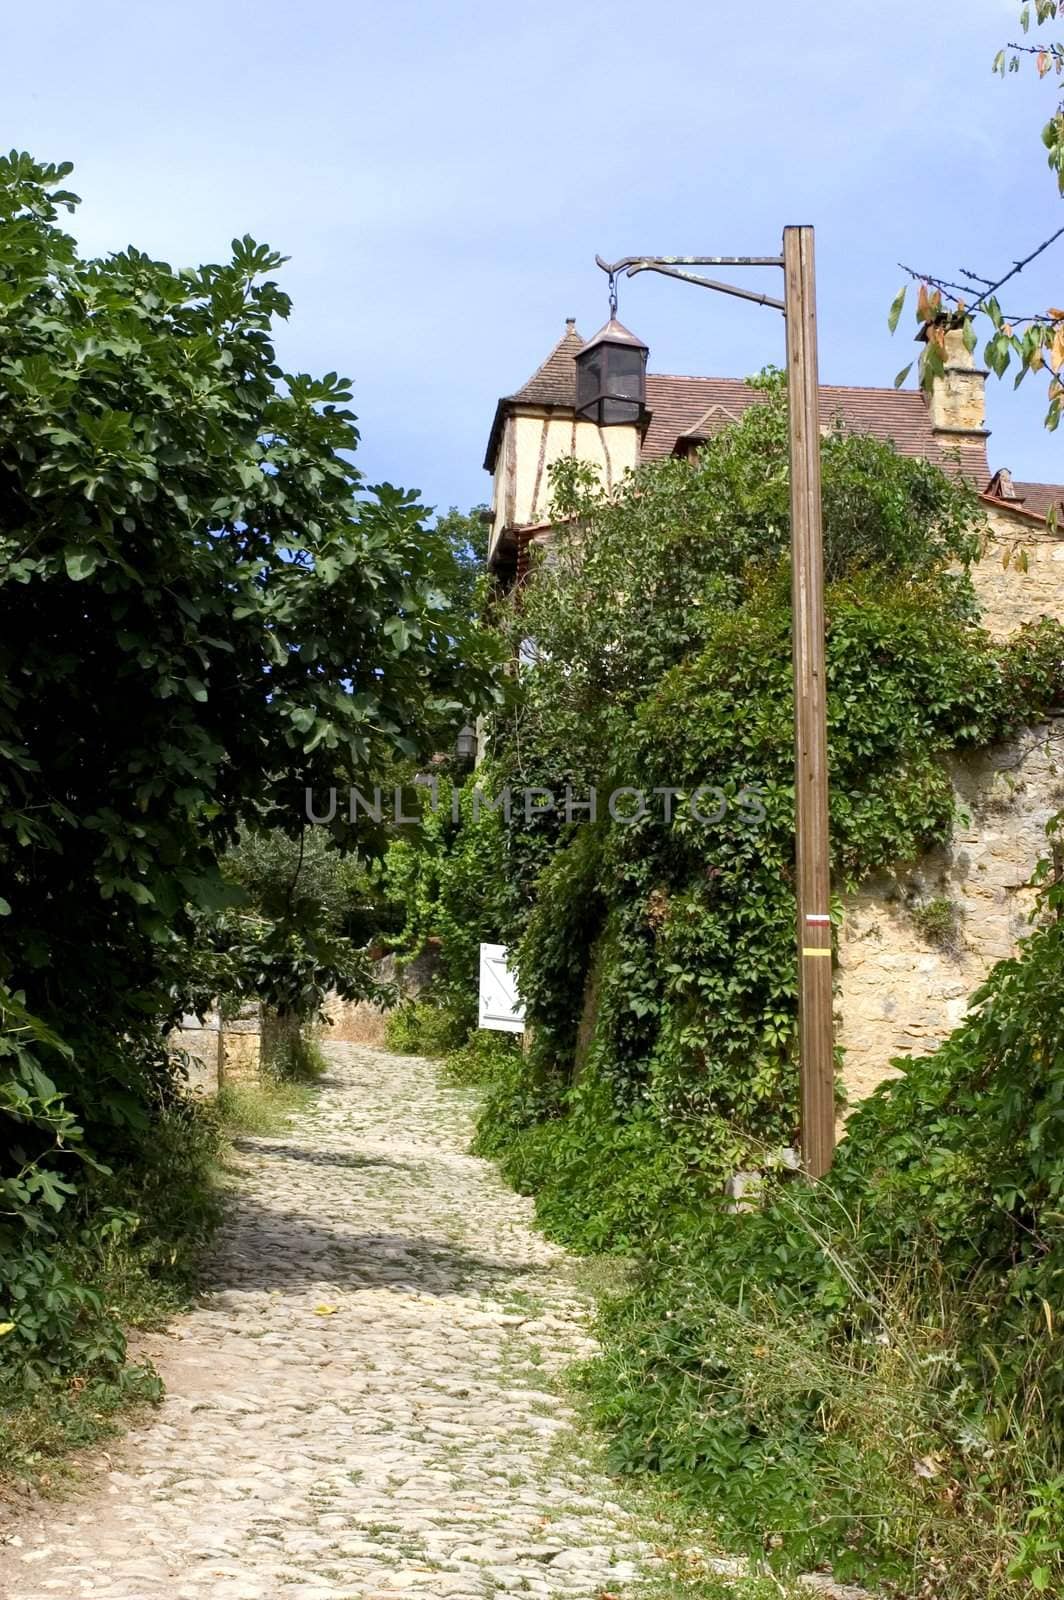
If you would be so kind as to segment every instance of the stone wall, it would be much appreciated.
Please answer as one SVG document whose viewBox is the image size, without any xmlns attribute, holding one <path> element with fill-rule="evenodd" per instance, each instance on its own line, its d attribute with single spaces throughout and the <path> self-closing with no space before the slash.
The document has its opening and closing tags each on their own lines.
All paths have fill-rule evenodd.
<svg viewBox="0 0 1064 1600">
<path fill-rule="evenodd" d="M 911 869 L 872 879 L 847 901 L 839 943 L 839 1039 L 846 1048 L 844 1082 L 851 1104 L 892 1073 L 891 1058 L 923 1053 L 935 1047 L 963 1018 L 969 997 L 997 961 L 1013 953 L 1019 940 L 1032 929 L 1029 919 L 1035 897 L 1030 878 L 1039 860 L 1047 854 L 1045 824 L 1064 804 L 1064 718 L 1030 730 L 1013 743 L 950 762 L 954 786 L 968 819 L 959 823 L 948 846 L 930 853 Z M 942 927 L 945 943 L 923 931 L 921 910 L 939 901 L 940 923 L 951 906 L 956 928 Z"/>
<path fill-rule="evenodd" d="M 170 1050 L 187 1052 L 188 1082 L 190 1088 L 209 1093 L 216 1092 L 219 1080 L 220 1054 L 219 1020 L 216 1012 L 202 1019 L 190 1015 L 184 1018 L 181 1027 L 170 1034 L 167 1041 Z"/>
<path fill-rule="evenodd" d="M 1048 532 L 1044 523 L 1018 512 L 987 508 L 991 535 L 985 555 L 972 569 L 972 578 L 982 609 L 982 624 L 997 638 L 1006 637 L 1025 623 L 1045 615 L 1064 616 L 1064 535 Z M 1026 571 L 1020 556 L 1026 557 Z"/>
<path fill-rule="evenodd" d="M 184 1018 L 181 1026 L 170 1034 L 168 1042 L 171 1049 L 187 1052 L 190 1087 L 205 1093 L 216 1093 L 221 1083 L 257 1077 L 260 1060 L 260 1015 L 258 1006 L 244 1007 L 235 1018 L 222 1019 L 215 1010 L 202 1019 L 191 1015 Z"/>
<path fill-rule="evenodd" d="M 223 1025 L 223 1045 L 222 1082 L 233 1082 L 258 1077 L 261 1056 L 261 1014 L 258 1005 L 243 1007 L 237 1017 L 226 1019 Z"/>
<path fill-rule="evenodd" d="M 327 997 L 325 1007 L 327 1022 L 323 1036 L 332 1041 L 380 1046 L 384 1044 L 388 1012 L 377 1005 L 364 1001 L 345 1001 L 334 993 Z M 415 999 L 430 983 L 438 964 L 438 941 L 430 940 L 425 950 L 408 963 L 399 966 L 394 956 L 385 956 L 375 964 L 375 978 L 381 985 L 393 985 L 399 998 L 405 1000 Z"/>
<path fill-rule="evenodd" d="M 247 1006 L 234 1018 L 221 1019 L 215 1010 L 202 1019 L 189 1015 L 169 1037 L 170 1047 L 189 1053 L 189 1085 L 206 1093 L 215 1093 L 221 1083 L 255 1078 L 259 1072 L 262 1048 L 262 1020 L 258 1006 Z M 324 1008 L 327 1020 L 321 1031 L 323 1038 L 350 1043 L 384 1045 L 387 1012 L 368 1002 L 347 1002 L 334 993 L 327 997 Z M 438 965 L 438 941 L 430 940 L 424 952 L 400 967 L 394 956 L 387 956 L 375 963 L 375 978 L 381 985 L 392 985 L 400 999 L 414 999 L 429 985 Z"/>
<path fill-rule="evenodd" d="M 951 762 L 955 788 L 969 821 L 959 825 L 949 846 L 931 854 L 911 869 L 873 879 L 847 901 L 839 945 L 839 1038 L 846 1048 L 844 1083 L 851 1105 L 893 1073 L 890 1060 L 931 1050 L 963 1019 L 969 998 L 997 961 L 1011 954 L 1030 927 L 1028 919 L 1034 896 L 1029 880 L 1037 863 L 1047 852 L 1045 824 L 1064 804 L 1064 722 L 1030 730 L 1016 743 Z M 986 553 L 971 571 L 986 628 L 998 639 L 1045 615 L 1064 616 L 1064 537 L 1019 511 L 987 506 L 990 535 Z M 921 929 L 921 910 L 937 900 L 954 906 L 957 926 L 942 944 Z"/>
</svg>

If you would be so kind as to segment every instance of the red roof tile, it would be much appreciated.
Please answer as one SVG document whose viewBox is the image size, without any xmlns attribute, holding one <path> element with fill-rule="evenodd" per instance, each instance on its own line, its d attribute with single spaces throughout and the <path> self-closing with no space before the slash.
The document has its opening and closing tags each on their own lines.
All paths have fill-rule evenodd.
<svg viewBox="0 0 1064 1600">
<path fill-rule="evenodd" d="M 567 320 L 565 333 L 545 360 L 529 380 L 509 399 L 522 403 L 575 406 L 575 376 L 574 357 L 584 346 L 584 341 L 577 331 L 573 320 Z"/>
<path fill-rule="evenodd" d="M 960 470 L 983 487 L 990 477 L 983 438 L 954 443 L 933 432 L 925 399 L 919 390 L 821 386 L 821 423 L 826 429 L 839 420 L 845 428 L 893 443 L 900 453 L 921 456 L 948 470 Z M 763 398 L 761 392 L 740 379 L 646 374 L 649 422 L 641 450 L 642 461 L 672 455 L 680 439 L 697 440 L 711 437 Z M 484 465 L 492 471 L 504 414 L 512 407 L 522 405 L 573 408 L 575 401 L 575 357 L 585 344 L 571 319 L 565 332 L 540 367 L 520 389 L 499 401 Z"/>
<path fill-rule="evenodd" d="M 1057 508 L 1058 513 L 1064 512 L 1064 485 L 1012 480 L 1016 499 L 1021 502 L 1023 510 L 1044 517 L 1053 505 Z"/>
<path fill-rule="evenodd" d="M 927 406 L 921 391 L 822 385 L 819 390 L 821 427 L 829 428 L 839 421 L 845 429 L 893 443 L 899 453 L 923 457 L 948 470 L 956 470 L 959 456 L 961 470 L 984 486 L 989 477 L 984 438 L 964 442 L 958 449 L 933 431 Z M 679 439 L 697 440 L 713 436 L 764 398 L 762 392 L 738 379 L 688 377 L 647 373 L 647 405 L 652 415 L 640 456 L 647 461 L 672 454 Z"/>
</svg>

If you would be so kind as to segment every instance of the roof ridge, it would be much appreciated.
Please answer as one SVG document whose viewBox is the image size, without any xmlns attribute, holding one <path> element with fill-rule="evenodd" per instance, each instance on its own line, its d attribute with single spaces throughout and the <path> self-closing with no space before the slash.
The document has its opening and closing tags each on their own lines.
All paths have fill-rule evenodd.
<svg viewBox="0 0 1064 1600">
<path fill-rule="evenodd" d="M 679 374 L 647 370 L 647 377 L 662 378 L 675 382 L 704 383 L 708 382 L 733 384 L 758 392 L 758 385 L 749 383 L 747 379 L 720 375 Z M 917 388 L 896 388 L 892 385 L 887 386 L 831 383 L 820 379 L 817 386 L 821 389 L 836 389 L 864 393 L 918 395 L 922 392 Z"/>
<path fill-rule="evenodd" d="M 747 387 L 746 379 L 741 378 L 734 378 L 710 375 L 682 374 L 666 373 L 648 370 L 647 376 L 662 377 L 668 378 L 674 381 L 697 382 L 718 382 L 737 383 Z"/>
<path fill-rule="evenodd" d="M 891 442 L 902 455 L 919 456 L 949 471 L 959 470 L 981 488 L 990 478 L 983 435 L 966 448 L 959 439 L 953 447 L 934 429 L 930 411 L 919 389 L 896 389 L 873 385 L 836 385 L 821 383 L 818 388 L 822 424 L 839 419 L 845 430 Z M 726 422 L 728 411 L 746 414 L 771 398 L 767 391 L 741 380 L 647 373 L 648 426 L 640 448 L 640 460 L 653 460 L 687 447 L 681 441 L 715 436 Z"/>
</svg>

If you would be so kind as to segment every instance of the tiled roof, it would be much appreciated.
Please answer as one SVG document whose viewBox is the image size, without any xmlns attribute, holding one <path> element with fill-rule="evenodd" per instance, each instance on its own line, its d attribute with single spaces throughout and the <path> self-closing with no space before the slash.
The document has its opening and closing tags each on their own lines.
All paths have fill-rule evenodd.
<svg viewBox="0 0 1064 1600">
<path fill-rule="evenodd" d="M 521 403 L 574 406 L 575 402 L 575 379 L 574 356 L 584 347 L 584 340 L 576 329 L 574 320 L 569 319 L 566 324 L 566 331 L 547 358 L 523 387 L 508 398 Z"/>
<path fill-rule="evenodd" d="M 840 419 L 845 428 L 893 443 L 900 453 L 921 456 L 950 471 L 959 468 L 982 487 L 990 476 L 983 439 L 968 439 L 955 445 L 933 431 L 926 402 L 919 390 L 832 386 L 821 386 L 821 425 L 827 428 Z M 641 448 L 642 461 L 672 455 L 680 439 L 699 440 L 712 436 L 762 399 L 761 392 L 739 379 L 646 374 L 649 423 Z M 585 345 L 571 318 L 564 334 L 532 377 L 517 391 L 499 401 L 484 464 L 492 471 L 504 415 L 512 405 L 573 407 L 575 402 L 575 356 Z"/>
<path fill-rule="evenodd" d="M 1011 480 L 1003 470 L 990 477 L 984 436 L 972 435 L 955 439 L 933 429 L 927 404 L 920 390 L 822 385 L 820 389 L 820 422 L 825 430 L 840 422 L 845 429 L 892 443 L 901 454 L 923 457 L 948 471 L 961 471 L 983 491 L 984 499 L 1040 519 L 1057 506 L 1064 527 L 1064 485 Z M 713 436 L 763 399 L 762 392 L 738 379 L 646 374 L 648 425 L 640 448 L 642 461 L 673 455 L 681 441 L 697 442 Z M 504 418 L 512 406 L 575 407 L 575 356 L 585 345 L 572 319 L 567 320 L 565 333 L 524 387 L 499 401 L 484 465 L 492 472 Z"/>
<path fill-rule="evenodd" d="M 576 328 L 574 319 L 567 319 L 565 332 L 546 359 L 527 382 L 513 394 L 499 398 L 487 445 L 484 468 L 493 473 L 505 417 L 514 405 L 557 406 L 571 408 L 575 407 L 575 374 L 574 357 L 585 344 Z"/>
<path fill-rule="evenodd" d="M 1050 484 L 1013 480 L 1014 495 L 1022 504 L 1022 510 L 1044 517 L 1052 505 L 1056 507 L 1060 513 L 1064 508 L 1064 485 Z"/>
<path fill-rule="evenodd" d="M 1038 521 L 1044 521 L 1051 510 L 1055 512 L 1057 521 L 1064 524 L 1064 485 L 1017 480 L 1013 479 L 1008 469 L 999 468 L 994 474 L 981 497 L 988 503 Z"/>
<path fill-rule="evenodd" d="M 640 458 L 647 461 L 672 454 L 679 439 L 699 440 L 711 437 L 763 398 L 761 392 L 738 379 L 673 376 L 647 373 L 647 406 L 651 415 Z M 820 425 L 827 429 L 839 420 L 846 429 L 893 443 L 899 453 L 921 456 L 948 470 L 957 466 L 957 455 L 948 440 L 934 432 L 926 403 L 921 391 L 822 385 L 820 391 Z M 984 439 L 965 441 L 960 450 L 961 471 L 984 485 L 989 478 Z"/>
</svg>

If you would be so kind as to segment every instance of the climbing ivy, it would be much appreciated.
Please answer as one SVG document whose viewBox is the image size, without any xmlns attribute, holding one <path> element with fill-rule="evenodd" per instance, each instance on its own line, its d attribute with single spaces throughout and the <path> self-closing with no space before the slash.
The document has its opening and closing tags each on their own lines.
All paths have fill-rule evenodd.
<svg viewBox="0 0 1064 1600">
<path fill-rule="evenodd" d="M 592 1249 L 617 1248 L 671 1231 L 714 1206 L 726 1176 L 795 1140 L 798 1104 L 793 859 L 793 713 L 790 623 L 786 409 L 778 374 L 762 378 L 760 400 L 689 462 L 667 461 L 639 471 L 620 494 L 607 498 L 578 463 L 555 470 L 559 528 L 548 559 L 500 613 L 520 665 L 516 699 L 490 730 L 491 761 L 466 786 L 454 814 L 445 806 L 392 856 L 408 908 L 407 947 L 438 938 L 444 961 L 438 997 L 462 1027 L 472 1022 L 477 942 L 488 937 L 510 945 L 527 1011 L 531 1046 L 490 1085 L 479 1136 L 563 1238 Z M 968 569 L 983 549 L 983 514 L 965 481 L 836 426 L 823 441 L 833 879 L 841 891 L 948 838 L 956 815 L 946 756 L 1000 737 L 1061 705 L 1062 629 L 1045 621 L 998 647 L 980 627 Z M 554 802 L 474 819 L 474 786 L 486 794 L 540 787 Z M 634 821 L 611 815 L 605 799 L 620 784 L 647 798 Z M 598 786 L 598 817 L 567 820 L 561 795 L 583 801 Z"/>
<path fill-rule="evenodd" d="M 723 1180 L 742 1167 L 777 1171 L 797 1132 L 793 728 L 783 403 L 774 381 L 762 404 L 708 445 L 696 461 L 645 468 L 609 503 L 571 466 L 557 477 L 566 522 L 548 561 L 513 603 L 509 625 L 524 657 L 519 705 L 493 730 L 497 779 L 548 787 L 629 784 L 655 799 L 635 821 L 566 822 L 558 807 L 508 835 L 509 902 L 498 898 L 528 1009 L 530 1048 L 499 1057 L 489 1075 L 477 1142 L 535 1202 L 548 1230 L 585 1250 L 639 1250 L 648 1260 L 639 1286 L 606 1316 L 604 1359 L 588 1380 L 619 1469 L 657 1471 L 715 1511 L 727 1540 L 801 1567 L 830 1559 L 837 1569 L 954 1595 L 1022 1593 L 1025 1576 L 1044 1589 L 1058 1568 L 1060 1438 L 1032 1421 L 1056 1391 L 1048 1360 L 1034 1359 L 1037 1323 L 1059 1299 L 1059 1105 L 1049 1016 L 1056 1006 L 1057 926 L 987 990 L 982 1018 L 906 1087 L 885 1090 L 851 1125 L 835 1188 L 797 1194 L 783 1182 L 763 1217 L 728 1212 Z M 1048 618 L 997 644 L 980 626 L 969 570 L 982 548 L 981 513 L 963 482 L 837 430 L 823 442 L 833 883 L 840 892 L 949 838 L 957 816 L 947 757 L 1008 736 L 1064 707 L 1064 627 Z M 707 785 L 721 804 L 695 818 L 690 801 Z M 981 1301 L 972 1286 L 982 1271 L 1004 1274 Z M 1024 996 L 1034 990 L 1038 1023 L 1026 1028 Z M 986 1466 L 990 1439 L 1001 1442 L 1000 1465 Z"/>
<path fill-rule="evenodd" d="M 509 898 L 495 894 L 497 935 L 512 943 L 532 1046 L 490 1092 L 480 1135 L 560 1235 L 587 1248 L 624 1248 L 713 1206 L 726 1175 L 795 1140 L 798 1096 L 793 861 L 793 729 L 785 402 L 777 375 L 766 376 L 760 403 L 706 446 L 694 463 L 670 461 L 641 470 L 619 496 L 606 498 L 577 464 L 556 472 L 560 529 L 548 560 L 512 602 L 506 622 L 524 661 L 518 705 L 494 726 L 495 782 L 600 794 L 597 821 L 567 822 L 560 801 L 510 830 L 495 869 L 509 872 Z M 1061 702 L 1061 630 L 1046 622 L 1002 650 L 979 628 L 968 569 L 982 549 L 982 513 L 964 481 L 836 427 L 823 441 L 833 882 L 850 889 L 871 871 L 911 859 L 951 834 L 956 807 L 944 757 L 1006 733 Z M 641 816 L 623 823 L 606 812 L 605 795 L 622 783 L 648 797 Z"/>
<path fill-rule="evenodd" d="M 604 1321 L 605 1358 L 587 1375 L 594 1406 L 611 1431 L 615 1468 L 664 1473 L 678 1490 L 714 1507 L 724 1539 L 795 1571 L 830 1561 L 836 1575 L 897 1594 L 980 1600 L 1059 1592 L 1064 1580 L 1064 1413 L 1057 1313 L 1064 1281 L 1064 1072 L 1060 1020 L 1064 941 L 1058 885 L 1040 908 L 1045 921 L 1015 958 L 1001 963 L 973 1001 L 970 1016 L 933 1056 L 907 1062 L 904 1076 L 881 1087 L 852 1117 L 829 1180 L 817 1186 L 776 1178 L 760 1203 L 736 1215 L 708 1207 L 696 1233 L 674 1230 L 645 1260 L 636 1289 L 608 1309 Z"/>
</svg>

